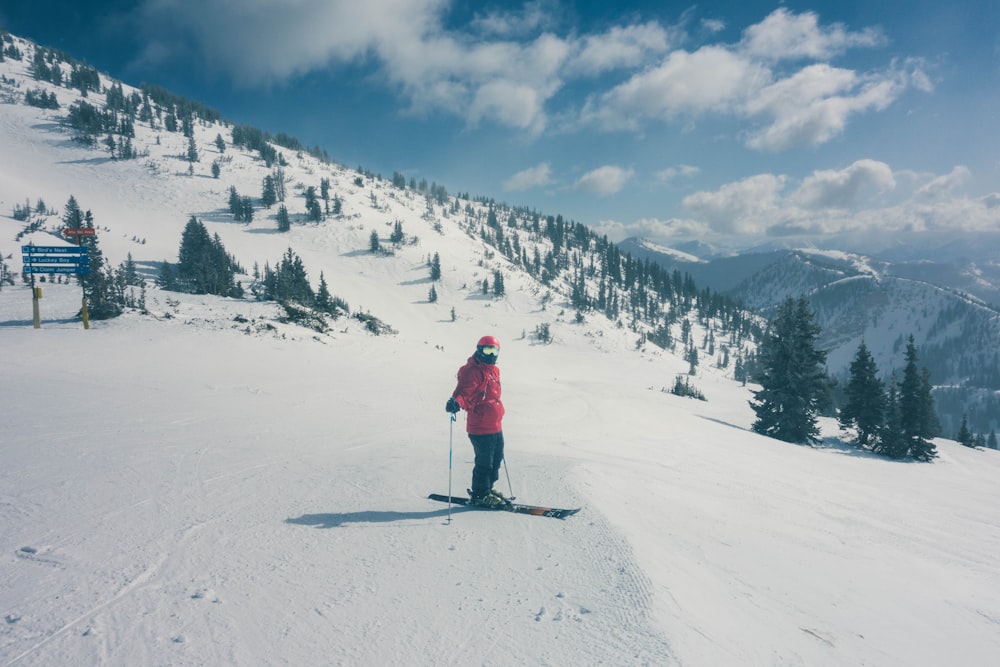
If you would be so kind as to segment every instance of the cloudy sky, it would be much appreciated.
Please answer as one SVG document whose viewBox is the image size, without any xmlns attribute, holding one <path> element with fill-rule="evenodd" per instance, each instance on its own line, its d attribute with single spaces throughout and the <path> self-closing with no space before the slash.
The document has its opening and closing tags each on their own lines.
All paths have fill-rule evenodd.
<svg viewBox="0 0 1000 667">
<path fill-rule="evenodd" d="M 769 237 L 876 229 L 914 231 L 1000 229 L 1000 142 L 1000 6 L 979 0 L 842 0 L 836 3 L 745 0 L 684 5 L 664 1 L 534 0 L 526 3 L 456 0 L 144 0 L 3 2 L 0 23 L 15 34 L 64 51 L 130 83 L 154 82 L 220 110 L 226 119 L 292 135 L 308 145 L 323 147 L 337 162 L 390 176 L 395 171 L 463 193 L 482 195 L 585 223 L 617 240 L 635 234 L 654 238 Z"/>
</svg>

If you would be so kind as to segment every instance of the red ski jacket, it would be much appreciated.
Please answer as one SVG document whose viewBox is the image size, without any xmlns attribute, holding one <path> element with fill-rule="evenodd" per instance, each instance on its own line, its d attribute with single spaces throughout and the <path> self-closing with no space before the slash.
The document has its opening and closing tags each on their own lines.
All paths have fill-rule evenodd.
<svg viewBox="0 0 1000 667">
<path fill-rule="evenodd" d="M 479 362 L 474 355 L 458 370 L 457 377 L 458 383 L 453 396 L 462 408 L 468 412 L 466 429 L 468 433 L 478 435 L 498 433 L 502 430 L 501 422 L 505 412 L 501 399 L 500 370 L 496 365 Z"/>
</svg>

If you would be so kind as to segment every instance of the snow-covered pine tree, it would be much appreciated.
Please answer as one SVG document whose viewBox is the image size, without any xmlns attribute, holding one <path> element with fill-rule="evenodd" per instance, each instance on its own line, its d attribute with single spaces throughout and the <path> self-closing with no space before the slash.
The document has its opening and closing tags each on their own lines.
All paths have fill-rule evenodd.
<svg viewBox="0 0 1000 667">
<path fill-rule="evenodd" d="M 857 432 L 857 443 L 862 447 L 872 447 L 875 443 L 885 419 L 885 405 L 883 384 L 878 378 L 878 370 L 873 357 L 864 342 L 862 341 L 850 366 L 850 374 L 846 389 L 847 401 L 840 413 L 838 420 L 842 429 L 855 428 Z"/>
<path fill-rule="evenodd" d="M 781 305 L 760 347 L 759 356 L 760 371 L 757 379 L 762 388 L 754 392 L 754 400 L 750 403 L 758 418 L 752 426 L 753 431 L 784 441 L 805 444 L 818 441 L 819 430 L 817 424 L 818 411 L 827 398 L 828 386 L 824 365 L 827 354 L 816 347 L 820 329 L 805 297 L 800 297 L 797 301 L 789 296 Z"/>
</svg>

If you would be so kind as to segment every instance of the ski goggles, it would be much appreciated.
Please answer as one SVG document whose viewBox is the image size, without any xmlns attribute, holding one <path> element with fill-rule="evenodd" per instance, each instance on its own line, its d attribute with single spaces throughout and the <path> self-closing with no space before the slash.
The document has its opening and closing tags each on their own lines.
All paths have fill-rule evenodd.
<svg viewBox="0 0 1000 667">
<path fill-rule="evenodd" d="M 500 350 L 499 346 L 491 345 L 483 346 L 481 348 L 482 353 L 486 355 L 490 355 L 494 356 L 498 355 Z"/>
</svg>

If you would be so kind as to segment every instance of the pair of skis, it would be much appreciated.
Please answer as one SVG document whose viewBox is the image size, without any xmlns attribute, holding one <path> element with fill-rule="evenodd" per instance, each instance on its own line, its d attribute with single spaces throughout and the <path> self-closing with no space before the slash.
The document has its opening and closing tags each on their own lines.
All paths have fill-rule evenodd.
<svg viewBox="0 0 1000 667">
<path fill-rule="evenodd" d="M 472 507 L 478 509 L 497 511 L 505 511 L 515 513 L 564 519 L 579 512 L 581 508 L 565 509 L 523 504 L 511 502 L 504 503 L 495 507 L 487 507 L 471 504 L 470 498 L 464 497 L 458 497 L 439 494 L 430 494 L 427 498 L 437 501 Z"/>
</svg>

